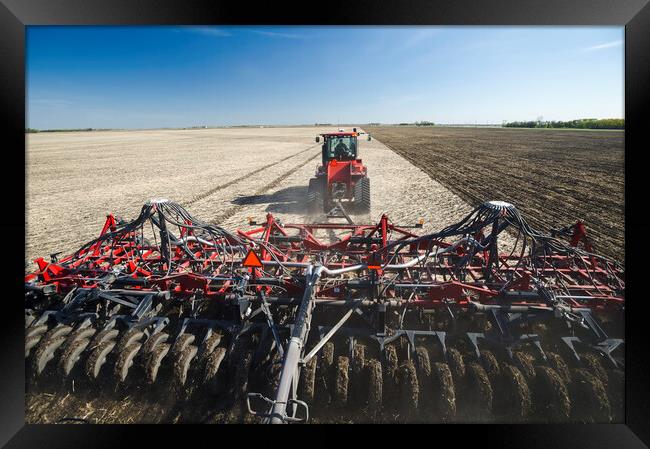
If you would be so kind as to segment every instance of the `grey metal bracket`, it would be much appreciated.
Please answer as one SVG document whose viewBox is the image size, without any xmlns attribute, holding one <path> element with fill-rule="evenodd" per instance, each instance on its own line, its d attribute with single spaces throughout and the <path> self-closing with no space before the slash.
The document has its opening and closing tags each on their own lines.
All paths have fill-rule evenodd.
<svg viewBox="0 0 650 449">
<path fill-rule="evenodd" d="M 484 339 L 486 338 L 484 333 L 479 333 L 467 332 L 466 334 L 471 344 L 474 349 L 476 355 L 480 360 L 480 350 L 478 344 L 478 339 L 480 338 Z"/>
<path fill-rule="evenodd" d="M 443 331 L 433 331 L 411 330 L 399 330 L 389 337 L 374 335 L 370 335 L 371 338 L 377 341 L 380 347 L 380 351 L 383 353 L 386 345 L 404 336 L 409 340 L 409 344 L 413 351 L 415 351 L 415 337 L 425 336 L 426 337 L 436 337 L 440 344 L 444 355 L 447 351 L 446 344 L 446 337 L 447 333 Z"/>
<path fill-rule="evenodd" d="M 614 367 L 620 367 L 620 363 L 613 358 L 612 352 L 617 349 L 620 345 L 624 343 L 624 340 L 620 339 L 609 338 L 595 344 L 588 344 L 584 342 L 579 338 L 574 336 L 568 336 L 566 337 L 562 337 L 562 341 L 566 344 L 577 361 L 582 361 L 575 347 L 576 343 L 585 345 L 604 354 L 610 361 Z"/>
<path fill-rule="evenodd" d="M 581 361 L 580 357 L 577 352 L 574 345 L 575 342 L 581 342 L 580 338 L 573 336 L 568 336 L 566 337 L 561 337 L 561 340 L 566 344 L 577 361 Z"/>
<path fill-rule="evenodd" d="M 259 393 L 248 393 L 246 397 L 246 404 L 248 413 L 257 416 L 263 417 L 267 423 L 272 421 L 274 417 L 284 423 L 295 422 L 309 422 L 309 408 L 306 402 L 295 399 L 288 399 L 286 403 L 287 406 L 298 406 L 302 408 L 305 413 L 304 417 L 289 416 L 285 413 L 261 412 L 253 409 L 251 405 L 251 399 L 258 399 L 263 401 L 269 405 L 269 409 L 272 411 L 277 402 Z"/>
<path fill-rule="evenodd" d="M 539 335 L 535 334 L 523 334 L 506 344 L 504 346 L 509 358 L 513 359 L 513 350 L 517 347 L 525 343 L 532 343 L 536 348 L 539 352 L 543 360 L 546 361 L 547 359 L 546 355 L 541 346 L 540 339 Z"/>
<path fill-rule="evenodd" d="M 617 349 L 620 345 L 624 343 L 624 340 L 620 339 L 609 338 L 591 347 L 599 351 L 605 355 L 609 359 L 613 366 L 618 368 L 621 364 L 615 360 L 612 355 L 612 352 Z"/>
<path fill-rule="evenodd" d="M 73 316 L 69 316 L 61 310 L 62 311 L 53 311 L 51 310 L 43 312 L 39 318 L 33 322 L 31 326 L 35 326 L 39 325 L 44 324 L 50 319 L 54 320 L 60 324 L 65 324 L 69 325 L 78 322 L 83 322 L 90 319 L 93 323 L 97 318 L 97 314 L 90 312 L 79 314 Z"/>
<path fill-rule="evenodd" d="M 582 309 L 577 312 L 583 319 L 586 325 L 594 334 L 596 340 L 601 341 L 608 339 L 608 335 L 606 333 L 601 327 L 593 316 L 590 309 Z"/>
<path fill-rule="evenodd" d="M 522 334 L 514 337 L 510 335 L 509 339 L 505 339 L 502 335 L 495 336 L 488 333 L 477 333 L 467 332 L 466 335 L 470 342 L 478 359 L 481 355 L 478 340 L 482 339 L 495 345 L 503 347 L 511 359 L 513 358 L 513 350 L 520 345 L 527 343 L 532 343 L 538 351 L 543 360 L 547 360 L 546 355 L 541 345 L 539 335 L 535 334 Z"/>
<path fill-rule="evenodd" d="M 153 295 L 146 295 L 140 302 L 132 313 L 132 317 L 139 319 L 151 309 L 153 302 Z"/>
</svg>

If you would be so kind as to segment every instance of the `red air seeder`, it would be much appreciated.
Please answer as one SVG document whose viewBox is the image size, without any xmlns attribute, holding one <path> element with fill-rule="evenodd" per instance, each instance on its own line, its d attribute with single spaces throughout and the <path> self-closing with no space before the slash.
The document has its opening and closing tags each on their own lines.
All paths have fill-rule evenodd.
<svg viewBox="0 0 650 449">
<path fill-rule="evenodd" d="M 270 214 L 252 229 L 233 233 L 197 219 L 176 203 L 156 199 L 145 204 L 136 220 L 126 222 L 109 215 L 99 237 L 61 260 L 36 259 L 38 270 L 26 276 L 26 354 L 33 379 L 56 373 L 64 378 L 82 378 L 91 383 L 108 376 L 118 383 L 154 384 L 166 381 L 177 391 L 207 391 L 246 401 L 249 411 L 267 422 L 303 421 L 322 402 L 344 407 L 356 404 L 377 417 L 397 403 L 404 416 L 414 416 L 426 408 L 442 421 L 456 421 L 463 405 L 497 417 L 526 420 L 544 413 L 573 415 L 564 402 L 545 397 L 543 407 L 530 402 L 541 381 L 566 394 L 582 371 L 611 373 L 622 371 L 622 319 L 624 308 L 624 270 L 618 263 L 578 246 L 587 239 L 583 223 L 553 233 L 570 238 L 569 242 L 531 228 L 513 205 L 498 201 L 485 202 L 457 223 L 425 236 L 414 233 L 419 226 L 397 226 L 384 214 L 376 225 L 320 223 L 284 224 Z M 595 391 L 605 384 L 594 377 L 589 386 Z M 606 406 L 610 419 L 617 404 L 611 399 Z"/>
</svg>

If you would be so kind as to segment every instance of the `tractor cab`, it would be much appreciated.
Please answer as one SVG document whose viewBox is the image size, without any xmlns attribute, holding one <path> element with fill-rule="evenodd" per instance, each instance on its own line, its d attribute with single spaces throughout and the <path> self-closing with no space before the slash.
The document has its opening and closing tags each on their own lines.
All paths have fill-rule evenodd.
<svg viewBox="0 0 650 449">
<path fill-rule="evenodd" d="M 316 143 L 323 137 L 322 150 L 322 164 L 317 167 L 316 177 L 310 180 L 310 186 L 308 190 L 308 203 L 311 211 L 322 210 L 329 216 L 339 216 L 332 210 L 336 209 L 340 212 L 350 221 L 348 216 L 344 211 L 343 204 L 348 203 L 353 204 L 361 212 L 366 213 L 370 211 L 369 181 L 366 168 L 358 157 L 358 149 L 357 132 L 340 132 L 326 133 L 316 137 Z"/>
<path fill-rule="evenodd" d="M 339 133 L 320 134 L 323 138 L 322 153 L 322 163 L 326 165 L 329 160 L 346 161 L 357 160 L 357 133 L 351 132 L 337 132 Z"/>
</svg>

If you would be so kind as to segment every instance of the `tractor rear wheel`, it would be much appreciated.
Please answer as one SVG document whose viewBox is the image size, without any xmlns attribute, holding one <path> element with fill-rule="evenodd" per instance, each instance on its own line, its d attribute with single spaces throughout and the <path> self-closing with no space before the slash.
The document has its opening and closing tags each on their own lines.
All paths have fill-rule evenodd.
<svg viewBox="0 0 650 449">
<path fill-rule="evenodd" d="M 324 200 L 324 191 L 323 180 L 319 178 L 314 178 L 309 180 L 309 183 L 307 195 L 307 209 L 308 213 L 313 215 L 318 214 L 324 212 L 325 207 Z"/>
<path fill-rule="evenodd" d="M 357 182 L 354 187 L 354 195 L 358 213 L 369 213 L 371 204 L 370 201 L 370 181 L 368 177 L 364 177 Z"/>
</svg>

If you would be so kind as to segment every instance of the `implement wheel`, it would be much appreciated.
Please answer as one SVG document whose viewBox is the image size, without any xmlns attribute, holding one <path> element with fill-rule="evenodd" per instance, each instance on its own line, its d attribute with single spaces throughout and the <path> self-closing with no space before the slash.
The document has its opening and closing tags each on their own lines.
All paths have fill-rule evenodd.
<svg viewBox="0 0 650 449">
<path fill-rule="evenodd" d="M 561 378 L 566 385 L 570 384 L 571 380 L 571 376 L 569 368 L 567 364 L 564 360 L 559 354 L 552 352 L 546 352 L 547 361 L 550 367 L 554 369 Z"/>
<path fill-rule="evenodd" d="M 595 353 L 587 353 L 580 356 L 585 368 L 589 372 L 594 374 L 603 384 L 607 390 L 608 384 L 608 376 L 607 372 L 603 366 L 603 357 Z"/>
<path fill-rule="evenodd" d="M 106 362 L 109 355 L 113 350 L 116 345 L 115 340 L 108 340 L 103 342 L 92 351 L 86 362 L 86 375 L 91 381 L 96 379 L 100 376 L 101 369 Z"/>
<path fill-rule="evenodd" d="M 249 350 L 245 350 L 239 359 L 235 371 L 235 383 L 234 394 L 235 398 L 240 398 L 244 396 L 248 387 L 249 373 L 253 356 L 253 351 Z"/>
<path fill-rule="evenodd" d="M 343 407 L 347 405 L 348 399 L 349 373 L 349 358 L 344 356 L 338 356 L 335 367 L 334 386 L 334 403 L 339 407 Z"/>
<path fill-rule="evenodd" d="M 316 395 L 319 403 L 329 404 L 331 400 L 331 389 L 329 388 L 332 372 L 332 368 L 334 364 L 334 354 L 335 348 L 333 342 L 326 342 L 317 356 L 318 358 L 317 376 Z"/>
<path fill-rule="evenodd" d="M 608 423 L 611 419 L 611 406 L 605 389 L 601 381 L 594 375 L 583 369 L 575 369 L 572 374 L 572 383 L 570 387 L 571 399 L 574 406 L 572 409 L 572 415 L 574 419 L 580 422 L 593 423 Z"/>
<path fill-rule="evenodd" d="M 187 382 L 187 378 L 191 363 L 198 353 L 198 347 L 194 345 L 190 344 L 185 346 L 181 352 L 177 354 L 173 361 L 173 384 L 177 394 L 180 395 L 187 394 L 189 390 L 184 390 Z"/>
<path fill-rule="evenodd" d="M 65 350 L 59 361 L 59 368 L 63 377 L 68 377 L 81 358 L 82 354 L 90 344 L 90 339 L 83 339 L 81 340 L 77 340 L 67 345 Z"/>
<path fill-rule="evenodd" d="M 516 422 L 523 422 L 528 419 L 531 411 L 531 393 L 525 377 L 517 367 L 506 363 L 501 369 L 502 377 L 502 395 L 498 396 L 497 399 L 508 420 Z"/>
<path fill-rule="evenodd" d="M 41 336 L 48 330 L 48 326 L 46 324 L 42 324 L 40 325 L 34 326 L 27 328 L 26 333 L 26 338 L 29 338 L 33 336 L 41 335 Z"/>
<path fill-rule="evenodd" d="M 226 355 L 226 349 L 222 347 L 216 347 L 213 351 L 207 358 L 205 365 L 202 382 L 204 387 L 210 393 L 215 394 L 219 392 L 218 377 L 220 367 Z"/>
<path fill-rule="evenodd" d="M 316 369 L 317 365 L 317 357 L 312 357 L 305 365 L 301 370 L 300 381 L 302 392 L 302 396 L 304 400 L 308 403 L 313 403 L 315 394 Z"/>
<path fill-rule="evenodd" d="M 32 364 L 32 375 L 35 377 L 39 376 L 45 369 L 47 365 L 54 357 L 58 349 L 64 344 L 66 337 L 61 335 L 51 338 L 46 335 L 38 345 L 35 351 Z"/>
<path fill-rule="evenodd" d="M 118 348 L 125 348 L 131 345 L 140 342 L 145 333 L 136 328 L 130 328 L 123 333 L 120 337 L 118 344 Z"/>
<path fill-rule="evenodd" d="M 449 348 L 447 351 L 447 357 L 448 365 L 454 379 L 454 382 L 457 388 L 457 389 L 463 381 L 465 377 L 466 371 L 466 367 L 462 356 L 458 350 L 454 348 Z"/>
<path fill-rule="evenodd" d="M 150 354 L 158 345 L 163 343 L 167 341 L 169 337 L 168 333 L 163 332 L 159 332 L 150 336 L 145 342 L 141 351 L 146 355 Z"/>
<path fill-rule="evenodd" d="M 65 345 L 66 347 L 79 341 L 86 339 L 91 339 L 95 335 L 97 331 L 95 328 L 89 326 L 74 330 L 68 336 Z"/>
<path fill-rule="evenodd" d="M 397 377 L 398 361 L 397 352 L 395 346 L 391 345 L 385 347 L 384 352 L 383 375 L 384 397 L 385 405 L 389 406 L 393 405 L 392 403 L 396 402 L 397 390 Z"/>
<path fill-rule="evenodd" d="M 365 400 L 362 385 L 367 385 L 367 380 L 363 377 L 366 373 L 364 370 L 365 362 L 365 346 L 361 344 L 356 344 L 353 349 L 352 358 L 350 361 L 350 383 L 356 387 L 351 389 L 349 400 L 354 402 L 355 404 L 362 404 Z"/>
<path fill-rule="evenodd" d="M 407 360 L 400 368 L 400 399 L 401 407 L 407 418 L 408 417 L 414 417 L 418 407 L 419 399 L 419 386 L 417 376 L 417 372 L 415 366 L 411 360 Z"/>
<path fill-rule="evenodd" d="M 38 335 L 34 335 L 26 338 L 25 343 L 25 358 L 27 359 L 29 356 L 33 347 L 36 346 L 41 339 L 42 338 L 42 334 Z"/>
<path fill-rule="evenodd" d="M 64 325 L 59 325 L 46 332 L 35 347 L 32 362 L 32 375 L 35 377 L 39 376 L 45 369 L 47 365 L 54 357 L 57 351 L 65 342 L 72 329 L 70 326 Z"/>
<path fill-rule="evenodd" d="M 624 399 L 625 395 L 624 372 L 619 369 L 611 369 L 608 374 L 609 381 L 608 388 L 609 397 L 612 415 L 612 422 L 616 423 L 620 423 L 624 422 Z"/>
<path fill-rule="evenodd" d="M 535 403 L 537 413 L 542 420 L 549 422 L 565 422 L 569 419 L 571 411 L 571 403 L 566 385 L 559 374 L 552 368 L 544 366 L 540 366 L 536 368 L 536 374 L 534 383 L 535 387 Z"/>
<path fill-rule="evenodd" d="M 456 414 L 456 397 L 454 384 L 451 372 L 448 363 L 440 362 L 433 363 L 431 380 L 432 380 L 433 403 L 439 417 L 442 422 L 448 422 L 454 419 Z"/>
<path fill-rule="evenodd" d="M 217 332 L 213 332 L 207 339 L 202 342 L 199 348 L 197 359 L 197 366 L 202 366 L 206 360 L 213 352 L 217 348 L 220 343 L 222 338 L 221 334 Z"/>
<path fill-rule="evenodd" d="M 488 421 L 491 417 L 493 394 L 492 386 L 488 377 L 483 367 L 476 362 L 472 362 L 467 365 L 466 373 L 467 378 L 469 406 L 472 410 L 474 417 L 477 421 Z"/>
<path fill-rule="evenodd" d="M 169 353 L 171 345 L 166 343 L 161 343 L 155 346 L 149 355 L 145 365 L 145 379 L 147 384 L 151 385 L 156 382 L 161 364 L 165 356 Z"/>
<path fill-rule="evenodd" d="M 487 374 L 490 379 L 496 379 L 500 376 L 501 370 L 500 366 L 498 361 L 492 352 L 488 350 L 482 350 L 480 359 L 481 363 Z"/>
<path fill-rule="evenodd" d="M 95 335 L 92 340 L 90 345 L 89 350 L 92 350 L 97 347 L 102 343 L 111 340 L 115 340 L 118 336 L 120 332 L 116 329 L 104 329 Z"/>
<path fill-rule="evenodd" d="M 184 351 L 186 347 L 194 342 L 195 338 L 194 334 L 183 334 L 178 336 L 171 348 L 171 355 L 174 360 L 177 359 L 180 354 Z"/>
<path fill-rule="evenodd" d="M 128 375 L 129 370 L 133 365 L 133 361 L 140 350 L 143 344 L 135 342 L 130 344 L 127 346 L 120 348 L 118 354 L 114 369 L 114 376 L 117 382 L 121 383 L 125 382 Z"/>
<path fill-rule="evenodd" d="M 535 362 L 534 357 L 530 354 L 525 352 L 519 351 L 513 352 L 513 359 L 520 370 L 529 382 L 534 380 L 536 372 L 534 362 Z"/>
<path fill-rule="evenodd" d="M 383 377 L 381 363 L 375 359 L 371 359 L 366 363 L 365 368 L 368 373 L 368 408 L 371 415 L 374 416 L 381 412 L 383 393 Z"/>
<path fill-rule="evenodd" d="M 431 402 L 430 400 L 432 388 L 431 383 L 432 370 L 430 360 L 429 353 L 425 347 L 420 346 L 416 348 L 418 382 L 420 387 L 419 396 L 421 407 L 429 406 Z"/>
</svg>

